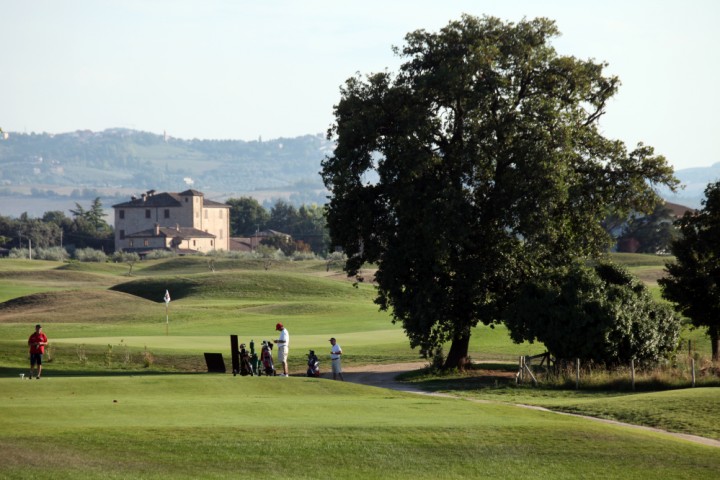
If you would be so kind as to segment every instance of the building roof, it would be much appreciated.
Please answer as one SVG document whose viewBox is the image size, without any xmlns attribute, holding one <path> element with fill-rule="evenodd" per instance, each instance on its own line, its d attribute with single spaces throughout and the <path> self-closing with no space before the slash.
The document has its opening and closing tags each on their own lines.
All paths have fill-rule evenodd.
<svg viewBox="0 0 720 480">
<path fill-rule="evenodd" d="M 157 193 L 153 190 L 146 192 L 139 198 L 133 196 L 130 201 L 117 204 L 112 206 L 114 208 L 144 208 L 153 207 L 157 208 L 168 207 L 179 207 L 183 205 L 183 198 L 190 196 L 198 196 L 203 197 L 203 207 L 231 208 L 226 204 L 206 199 L 202 193 L 198 191 L 190 189 L 180 193 L 168 192 Z"/>
<path fill-rule="evenodd" d="M 231 237 L 229 245 L 231 251 L 253 251 L 253 243 L 250 238 L 244 237 Z M 257 245 L 257 240 L 254 244 Z"/>
<path fill-rule="evenodd" d="M 686 212 L 694 212 L 695 209 L 685 206 L 666 201 L 665 206 L 670 209 L 675 217 L 679 218 L 683 217 Z"/>
<path fill-rule="evenodd" d="M 156 236 L 156 228 L 152 228 L 144 230 L 131 234 L 126 235 L 126 238 L 138 238 L 157 237 L 159 236 L 167 238 L 173 238 L 177 237 L 186 238 L 216 238 L 216 235 L 191 227 L 160 227 L 157 229 L 158 233 Z"/>
</svg>

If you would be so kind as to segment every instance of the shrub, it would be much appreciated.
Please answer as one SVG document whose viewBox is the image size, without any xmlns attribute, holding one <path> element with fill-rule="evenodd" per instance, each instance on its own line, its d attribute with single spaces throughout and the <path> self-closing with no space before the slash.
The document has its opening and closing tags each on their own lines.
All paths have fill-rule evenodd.
<svg viewBox="0 0 720 480">
<path fill-rule="evenodd" d="M 566 272 L 558 272 L 548 277 L 528 283 L 514 303 L 505 311 L 505 322 L 514 341 L 519 343 L 525 340 L 532 342 L 537 340 L 545 344 L 551 354 L 560 359 L 571 360 L 576 358 L 608 365 L 628 364 L 632 360 L 653 363 L 671 355 L 677 349 L 681 327 L 680 319 L 674 315 L 669 306 L 655 302 L 646 287 L 620 266 L 602 263 L 592 267 L 576 265 Z"/>
<path fill-rule="evenodd" d="M 64 261 L 69 258 L 69 254 L 65 248 L 61 247 L 50 247 L 48 248 L 41 248 L 37 249 L 35 254 L 37 259 L 53 261 Z"/>
<path fill-rule="evenodd" d="M 149 260 L 156 259 L 171 258 L 177 256 L 175 252 L 168 250 L 159 249 L 155 249 L 146 254 L 145 258 Z"/>
<path fill-rule="evenodd" d="M 81 249 L 76 249 L 74 253 L 74 258 L 82 262 L 97 262 L 99 263 L 107 261 L 108 257 L 103 251 L 90 248 L 83 248 Z"/>
</svg>

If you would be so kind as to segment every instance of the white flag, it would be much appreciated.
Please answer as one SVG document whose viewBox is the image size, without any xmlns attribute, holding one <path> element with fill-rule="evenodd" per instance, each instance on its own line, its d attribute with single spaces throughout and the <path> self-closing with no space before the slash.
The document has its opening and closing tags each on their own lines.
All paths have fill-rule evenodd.
<svg viewBox="0 0 720 480">
<path fill-rule="evenodd" d="M 165 303 L 169 303 L 171 299 L 170 296 L 169 292 L 167 289 L 164 298 Z"/>
</svg>

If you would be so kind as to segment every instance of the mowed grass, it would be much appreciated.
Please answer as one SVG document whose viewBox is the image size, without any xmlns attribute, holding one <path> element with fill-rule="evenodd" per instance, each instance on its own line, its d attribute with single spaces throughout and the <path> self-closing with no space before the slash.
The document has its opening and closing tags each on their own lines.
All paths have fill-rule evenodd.
<svg viewBox="0 0 720 480">
<path fill-rule="evenodd" d="M 246 474 L 259 478 L 317 478 L 330 473 L 352 478 L 648 478 L 715 478 L 720 450 L 665 436 L 519 408 L 510 403 L 527 403 L 570 412 L 585 413 L 713 437 L 720 397 L 700 394 L 705 389 L 656 392 L 644 402 L 641 396 L 519 388 L 488 388 L 453 394 L 469 396 L 469 401 L 420 396 L 309 378 L 246 378 L 204 373 L 203 352 L 222 352 L 230 369 L 230 334 L 237 334 L 241 342 L 276 338 L 275 323 L 283 322 L 291 332 L 290 373 L 303 374 L 307 349 L 319 351 L 324 372 L 330 366 L 325 353 L 329 336 L 337 336 L 344 350 L 346 366 L 419 360 L 400 327 L 373 303 L 373 286 L 363 282 L 356 287 L 320 262 L 281 262 L 266 270 L 260 262 L 215 260 L 212 273 L 205 258 L 186 258 L 136 263 L 130 276 L 122 265 L 32 263 L 33 267 L 0 261 L 0 272 L 16 290 L 7 294 L 1 279 L 0 294 L 9 300 L 0 305 L 0 444 L 0 477 L 35 478 L 48 463 L 55 478 L 228 478 Z M 512 344 L 503 326 L 481 327 L 474 330 L 469 353 L 476 360 L 516 362 L 518 356 L 544 352 L 542 344 Z M 35 322 L 42 323 L 52 342 L 43 380 L 19 381 L 19 373 L 27 372 L 27 339 Z M 167 312 L 162 299 L 166 287 L 174 297 Z M 695 330 L 698 348 L 709 351 L 709 343 Z M 32 452 L 39 441 L 44 453 L 38 457 Z"/>
<path fill-rule="evenodd" d="M 235 478 L 321 478 L 329 475 L 353 479 L 398 478 L 539 478 L 689 478 L 696 479 L 715 478 L 720 465 L 720 450 L 658 434 L 510 406 L 424 396 L 320 379 L 253 377 L 235 377 L 228 375 L 199 374 L 189 375 L 48 378 L 41 380 L 0 379 L 0 475 L 9 478 Z"/>
<path fill-rule="evenodd" d="M 516 385 L 513 379 L 498 377 L 493 385 L 493 377 L 488 374 L 490 369 L 500 372 L 513 372 L 513 366 L 506 364 L 482 364 L 475 366 L 473 370 L 463 373 L 452 373 L 439 377 L 425 374 L 421 371 L 404 374 L 403 378 L 416 387 L 431 392 L 451 395 L 474 400 L 498 402 L 515 405 L 531 405 L 544 407 L 555 411 L 583 415 L 704 437 L 720 441 L 720 424 L 715 413 L 720 407 L 720 390 L 716 387 L 681 388 L 661 391 L 632 391 L 628 382 L 627 389 L 616 390 L 560 388 L 556 386 L 533 386 L 529 383 Z M 716 376 L 714 384 L 719 384 Z"/>
</svg>

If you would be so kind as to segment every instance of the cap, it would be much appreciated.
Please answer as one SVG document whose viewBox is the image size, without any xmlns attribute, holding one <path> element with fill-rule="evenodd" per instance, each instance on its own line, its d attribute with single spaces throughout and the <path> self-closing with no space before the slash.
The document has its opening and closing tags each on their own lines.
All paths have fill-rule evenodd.
<svg viewBox="0 0 720 480">
<path fill-rule="evenodd" d="M 276 330 L 282 330 L 284 328 L 282 323 L 277 323 L 276 326 Z"/>
<path fill-rule="evenodd" d="M 35 328 L 42 328 L 40 324 L 36 324 Z"/>
<path fill-rule="evenodd" d="M 331 341 L 335 341 L 336 340 L 335 337 L 332 337 L 328 340 Z"/>
</svg>

